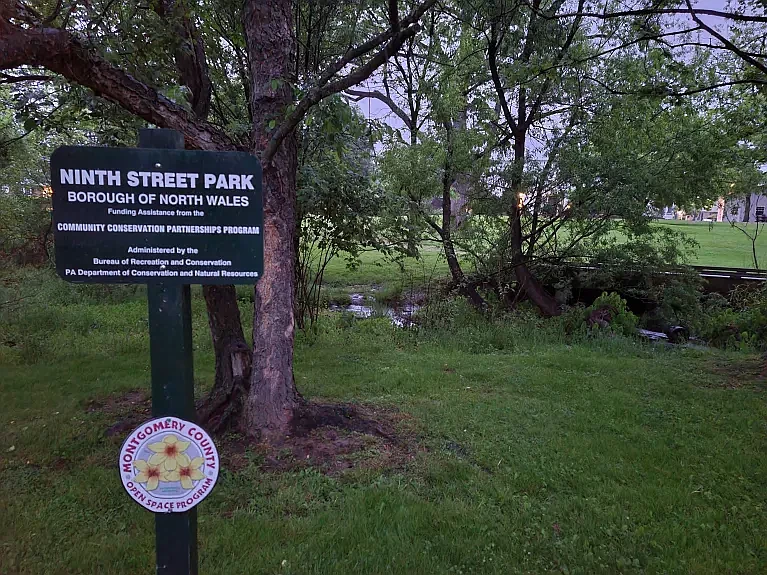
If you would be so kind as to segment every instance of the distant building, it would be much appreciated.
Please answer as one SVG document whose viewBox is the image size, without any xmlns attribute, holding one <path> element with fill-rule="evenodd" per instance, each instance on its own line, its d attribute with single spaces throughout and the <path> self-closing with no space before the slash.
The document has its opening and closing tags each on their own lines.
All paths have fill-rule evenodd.
<svg viewBox="0 0 767 575">
<path fill-rule="evenodd" d="M 699 211 L 694 219 L 697 221 L 720 222 L 725 221 L 725 200 L 720 197 L 714 206 L 704 208 Z"/>
<path fill-rule="evenodd" d="M 658 218 L 666 220 L 688 220 L 714 222 L 734 222 L 738 223 L 751 222 L 767 222 L 767 195 L 755 193 L 745 198 L 731 198 L 727 200 L 719 198 L 715 204 L 692 213 L 688 214 L 674 205 L 665 207 L 660 210 L 654 212 Z"/>
<path fill-rule="evenodd" d="M 692 220 L 693 216 L 689 214 L 684 210 L 678 208 L 674 205 L 670 206 L 667 206 L 658 211 L 654 212 L 658 218 L 665 220 Z"/>
<path fill-rule="evenodd" d="M 724 220 L 732 222 L 767 222 L 767 196 L 760 194 L 753 194 L 745 198 L 731 199 L 726 202 Z"/>
</svg>

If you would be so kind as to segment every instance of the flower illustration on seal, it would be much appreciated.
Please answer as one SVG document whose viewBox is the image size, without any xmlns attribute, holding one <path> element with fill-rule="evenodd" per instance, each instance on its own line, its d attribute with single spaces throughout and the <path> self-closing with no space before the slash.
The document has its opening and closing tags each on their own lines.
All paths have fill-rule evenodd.
<svg viewBox="0 0 767 575">
<path fill-rule="evenodd" d="M 154 454 L 149 458 L 148 463 L 152 465 L 162 466 L 165 471 L 175 471 L 179 466 L 179 462 L 184 462 L 190 459 L 182 453 L 189 447 L 190 442 L 182 441 L 174 434 L 168 434 L 162 441 L 154 443 L 148 445 L 148 447 Z"/>
<path fill-rule="evenodd" d="M 179 467 L 175 470 L 167 473 L 167 481 L 180 481 L 183 488 L 189 490 L 194 487 L 193 481 L 204 479 L 204 475 L 200 469 L 205 461 L 202 457 L 197 457 L 190 459 L 187 455 L 183 454 L 178 458 Z"/>
<path fill-rule="evenodd" d="M 133 479 L 138 483 L 145 483 L 147 491 L 154 491 L 158 486 L 160 481 L 168 481 L 167 476 L 167 472 L 162 469 L 160 465 L 153 465 L 144 460 L 135 460 L 133 463 L 135 467 L 139 470 L 139 474 Z"/>
</svg>

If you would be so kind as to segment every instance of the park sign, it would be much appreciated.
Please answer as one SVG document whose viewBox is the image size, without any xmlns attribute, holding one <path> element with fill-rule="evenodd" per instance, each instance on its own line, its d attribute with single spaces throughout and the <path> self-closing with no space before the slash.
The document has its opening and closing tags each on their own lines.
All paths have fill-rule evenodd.
<svg viewBox="0 0 767 575">
<path fill-rule="evenodd" d="M 195 420 L 191 293 L 190 284 L 254 284 L 263 271 L 263 225 L 261 168 L 257 158 L 244 153 L 185 151 L 183 134 L 167 129 L 146 129 L 139 131 L 139 148 L 62 147 L 51 156 L 54 234 L 57 271 L 65 281 L 99 283 L 147 283 L 152 418 L 129 434 L 119 453 L 118 463 L 122 484 L 132 499 L 155 515 L 157 575 L 194 575 L 198 574 L 197 505 L 212 491 L 221 463 L 213 441 Z"/>
<path fill-rule="evenodd" d="M 96 283 L 254 284 L 263 271 L 263 223 L 261 169 L 258 159 L 246 153 L 191 151 L 180 149 L 80 147 L 68 146 L 57 149 L 51 157 L 52 197 L 56 262 L 57 273 L 66 281 Z"/>
</svg>

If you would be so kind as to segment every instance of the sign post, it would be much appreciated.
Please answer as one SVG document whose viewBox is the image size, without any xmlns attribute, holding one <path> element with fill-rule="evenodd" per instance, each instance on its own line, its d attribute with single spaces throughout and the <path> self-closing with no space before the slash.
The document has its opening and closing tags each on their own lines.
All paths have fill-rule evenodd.
<svg viewBox="0 0 767 575">
<path fill-rule="evenodd" d="M 173 416 L 190 421 L 195 421 L 194 387 L 190 284 L 151 283 L 147 284 L 149 318 L 152 404 L 152 414 L 155 418 Z M 197 508 L 178 513 L 155 513 L 156 563 L 156 574 L 161 575 L 198 575 L 197 530 Z M 184 149 L 184 139 L 181 133 L 171 130 L 144 129 L 139 132 L 139 148 Z"/>
<path fill-rule="evenodd" d="M 254 284 L 263 269 L 261 166 L 256 158 L 245 153 L 185 151 L 183 135 L 173 130 L 140 130 L 139 148 L 62 147 L 51 156 L 54 232 L 57 271 L 62 278 L 73 283 L 147 283 L 153 419 L 141 425 L 128 436 L 119 453 L 121 483 L 136 502 L 155 513 L 156 545 L 156 573 L 163 575 L 198 575 L 196 505 L 210 493 L 219 474 L 219 456 L 211 438 L 194 423 L 195 417 L 190 284 Z"/>
</svg>

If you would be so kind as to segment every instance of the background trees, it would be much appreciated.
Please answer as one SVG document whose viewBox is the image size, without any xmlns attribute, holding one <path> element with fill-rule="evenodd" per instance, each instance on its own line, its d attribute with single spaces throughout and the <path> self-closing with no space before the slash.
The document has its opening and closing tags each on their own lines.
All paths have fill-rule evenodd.
<svg viewBox="0 0 767 575">
<path fill-rule="evenodd" d="M 544 314 L 558 314 L 558 306 L 537 277 L 565 258 L 583 257 L 617 230 L 632 236 L 655 233 L 647 224 L 655 206 L 701 207 L 736 189 L 735 180 L 753 183 L 760 164 L 746 149 L 764 159 L 764 150 L 749 144 L 743 115 L 734 121 L 732 113 L 761 93 L 763 60 L 753 27 L 763 29 L 762 17 L 696 9 L 684 3 L 662 9 L 651 5 L 618 11 L 608 2 L 592 8 L 581 2 L 497 2 L 457 4 L 442 13 L 444 32 L 439 32 L 439 18 L 432 27 L 443 40 L 435 51 L 426 40 L 401 56 L 408 64 L 395 67 L 397 58 L 388 63 L 381 89 L 368 91 L 367 97 L 384 102 L 410 129 L 411 169 L 405 169 L 404 142 L 393 139 L 387 155 L 399 158 L 390 165 L 395 189 L 420 189 L 432 197 L 442 195 L 436 190 L 441 172 L 452 195 L 460 185 L 469 209 L 480 215 L 452 228 L 448 243 L 468 255 L 472 266 L 469 281 L 459 265 L 452 267 L 454 283 L 474 301 L 483 302 L 475 286 L 491 287 L 498 299 L 512 305 L 522 297 L 531 298 Z M 442 157 L 456 158 L 447 127 L 464 125 L 472 136 L 467 163 L 476 169 L 472 176 L 450 174 Z M 439 102 L 450 101 L 450 84 L 439 79 L 464 75 L 465 92 L 457 91 L 462 104 L 442 107 Z M 398 107 L 394 85 L 407 95 L 428 77 L 432 82 L 418 91 L 418 106 Z M 444 226 L 437 226 L 431 213 L 424 224 L 444 238 Z M 452 123 L 439 118 L 447 108 L 455 114 Z M 703 20 L 714 15 L 718 23 L 713 27 Z M 739 49 L 729 39 L 743 43 Z"/>
</svg>

